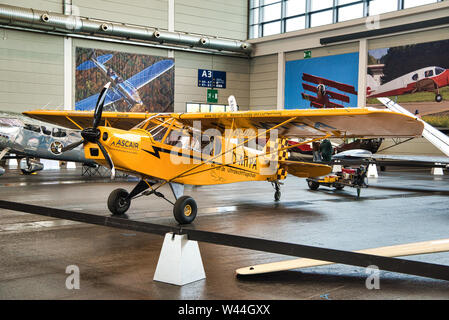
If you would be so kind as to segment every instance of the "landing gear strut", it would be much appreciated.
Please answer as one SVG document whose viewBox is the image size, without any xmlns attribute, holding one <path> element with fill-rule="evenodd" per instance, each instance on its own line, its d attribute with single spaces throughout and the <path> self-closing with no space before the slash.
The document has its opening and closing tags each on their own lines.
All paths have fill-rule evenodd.
<svg viewBox="0 0 449 320">
<path fill-rule="evenodd" d="M 191 196 L 183 196 L 184 186 L 176 183 L 169 183 L 171 189 L 176 200 L 175 203 L 169 200 L 160 192 L 151 187 L 157 183 L 155 182 L 142 179 L 139 182 L 130 193 L 123 189 L 117 189 L 112 191 L 108 199 L 108 208 L 113 215 L 124 215 L 129 208 L 131 203 L 131 200 L 142 196 L 147 196 L 153 194 L 162 198 L 173 205 L 173 213 L 176 220 L 179 224 L 188 224 L 193 222 L 197 214 L 197 205 L 195 201 Z"/>
<path fill-rule="evenodd" d="M 283 184 L 278 181 L 273 181 L 272 184 L 275 190 L 274 196 L 274 200 L 277 202 L 280 201 L 281 196 L 280 185 Z"/>
</svg>

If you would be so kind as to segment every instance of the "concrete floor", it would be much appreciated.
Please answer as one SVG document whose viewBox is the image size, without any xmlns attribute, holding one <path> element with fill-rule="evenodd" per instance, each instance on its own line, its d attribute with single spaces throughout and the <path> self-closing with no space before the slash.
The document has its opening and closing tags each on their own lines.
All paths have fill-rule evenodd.
<svg viewBox="0 0 449 320">
<path fill-rule="evenodd" d="M 236 278 L 234 272 L 236 268 L 292 258 L 273 254 L 203 243 L 199 243 L 207 278 L 181 287 L 152 281 L 163 239 L 159 236 L 90 225 L 0 209 L 0 299 L 449 299 L 449 282 L 382 271 L 379 290 L 368 290 L 365 286 L 366 274 L 363 268 L 341 265 L 333 265 L 245 278 Z M 197 200 L 199 213 L 193 225 L 195 229 L 347 250 L 353 250 L 436 239 L 449 238 L 449 176 L 431 176 L 428 170 L 382 172 L 378 179 L 370 179 L 370 188 L 362 190 L 361 199 L 356 200 L 354 188 L 337 191 L 321 188 L 317 191 L 309 191 L 304 180 L 289 176 L 282 188 L 282 201 L 273 203 L 273 189 L 269 183 L 261 182 L 192 188 L 187 186 L 186 192 Z M 137 181 L 112 181 L 102 178 L 82 178 L 79 170 L 44 171 L 32 176 L 22 176 L 12 169 L 0 178 L 0 199 L 109 216 L 106 200 L 112 190 L 119 187 L 132 188 Z M 129 214 L 131 219 L 171 225 L 175 225 L 170 206 L 162 199 L 151 197 L 143 197 L 133 202 Z M 66 268 L 71 264 L 80 268 L 80 290 L 66 290 Z M 411 257 L 409 259 L 449 265 L 449 252 Z"/>
</svg>

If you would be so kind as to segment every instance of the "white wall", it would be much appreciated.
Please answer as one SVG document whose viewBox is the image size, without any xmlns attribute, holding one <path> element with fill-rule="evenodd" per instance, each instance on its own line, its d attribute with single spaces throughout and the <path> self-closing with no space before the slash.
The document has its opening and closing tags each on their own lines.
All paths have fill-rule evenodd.
<svg viewBox="0 0 449 320">
<path fill-rule="evenodd" d="M 64 72 L 63 65 L 64 61 L 63 48 L 63 38 L 6 29 L 0 29 L 0 110 L 19 112 L 40 108 L 42 108 L 47 105 L 54 107 L 63 105 L 64 99 Z"/>
</svg>

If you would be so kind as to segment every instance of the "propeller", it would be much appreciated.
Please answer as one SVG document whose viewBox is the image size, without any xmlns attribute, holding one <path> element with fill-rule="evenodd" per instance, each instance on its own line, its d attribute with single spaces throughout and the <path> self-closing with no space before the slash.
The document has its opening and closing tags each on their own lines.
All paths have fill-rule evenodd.
<svg viewBox="0 0 449 320">
<path fill-rule="evenodd" d="M 107 92 L 109 88 L 111 83 L 109 81 L 103 88 L 98 98 L 96 106 L 94 111 L 93 126 L 90 128 L 86 128 L 81 131 L 82 140 L 76 142 L 63 147 L 61 151 L 64 152 L 71 150 L 86 142 L 96 143 L 101 151 L 107 162 L 111 170 L 111 178 L 114 179 L 115 175 L 115 168 L 111 158 L 106 150 L 100 142 L 100 131 L 98 128 L 101 120 L 104 104 L 106 98 Z"/>
</svg>

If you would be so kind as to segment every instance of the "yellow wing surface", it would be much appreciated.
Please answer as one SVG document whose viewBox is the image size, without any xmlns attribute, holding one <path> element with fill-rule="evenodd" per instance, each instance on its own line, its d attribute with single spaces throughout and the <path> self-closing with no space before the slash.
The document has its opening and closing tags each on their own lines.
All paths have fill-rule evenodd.
<svg viewBox="0 0 449 320">
<path fill-rule="evenodd" d="M 322 137 L 328 135 L 332 137 L 412 137 L 421 136 L 423 129 L 423 123 L 406 115 L 385 110 L 366 108 L 346 108 L 342 109 L 307 109 L 285 110 L 249 111 L 210 113 L 169 113 L 161 114 L 137 113 L 103 112 L 103 119 L 105 124 L 116 128 L 128 130 L 144 120 L 153 117 L 161 119 L 174 119 L 181 124 L 188 127 L 194 127 L 196 120 L 201 126 L 201 130 L 214 129 L 224 133 L 227 129 L 239 130 L 252 129 L 257 133 L 257 129 L 268 129 L 277 126 L 279 135 L 285 137 Z M 93 112 L 75 111 L 60 111 L 36 110 L 23 113 L 27 116 L 73 129 L 91 127 Z"/>
<path fill-rule="evenodd" d="M 46 122 L 55 124 L 64 127 L 72 129 L 80 129 L 92 127 L 93 111 L 70 111 L 48 110 L 35 110 L 23 112 L 24 115 Z M 107 125 L 118 129 L 129 130 L 141 122 L 153 115 L 148 113 L 135 113 L 113 112 L 103 112 L 101 126 Z"/>
</svg>

